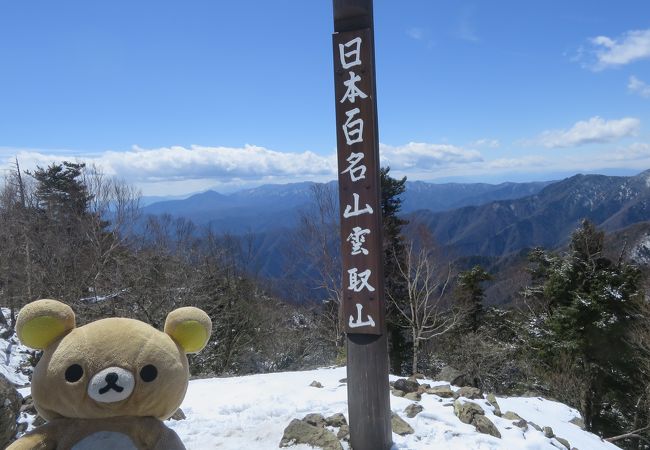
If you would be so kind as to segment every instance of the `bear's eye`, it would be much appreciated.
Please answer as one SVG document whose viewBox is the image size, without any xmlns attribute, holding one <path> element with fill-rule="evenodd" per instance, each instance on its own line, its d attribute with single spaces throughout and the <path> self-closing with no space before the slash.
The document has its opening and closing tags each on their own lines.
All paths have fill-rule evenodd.
<svg viewBox="0 0 650 450">
<path fill-rule="evenodd" d="M 82 378 L 83 374 L 83 368 L 78 364 L 73 364 L 66 369 L 65 374 L 65 378 L 67 382 L 73 383 L 78 381 Z"/>
<path fill-rule="evenodd" d="M 146 382 L 150 382 L 154 380 L 157 376 L 158 372 L 156 367 L 150 364 L 143 367 L 140 372 L 140 376 L 142 380 Z"/>
</svg>

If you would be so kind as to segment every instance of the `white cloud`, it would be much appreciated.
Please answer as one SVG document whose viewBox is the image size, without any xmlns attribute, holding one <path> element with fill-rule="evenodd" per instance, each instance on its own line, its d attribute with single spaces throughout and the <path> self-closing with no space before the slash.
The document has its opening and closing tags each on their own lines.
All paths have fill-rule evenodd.
<svg viewBox="0 0 650 450">
<path fill-rule="evenodd" d="M 645 98 L 650 98 L 650 85 L 639 79 L 634 76 L 630 76 L 628 84 L 628 90 L 641 96 Z"/>
<path fill-rule="evenodd" d="M 470 145 L 476 147 L 497 148 L 501 147 L 500 146 L 500 141 L 497 139 L 483 138 L 472 142 Z"/>
<path fill-rule="evenodd" d="M 475 150 L 470 150 L 447 144 L 435 144 L 411 142 L 402 146 L 391 146 L 383 144 L 380 145 L 380 153 L 382 161 L 382 165 L 389 165 L 392 169 L 404 171 L 415 169 L 423 171 L 435 170 L 446 166 L 476 162 L 483 160 L 480 153 Z"/>
<path fill-rule="evenodd" d="M 550 130 L 542 132 L 537 138 L 523 142 L 528 145 L 539 145 L 549 148 L 558 148 L 575 147 L 588 144 L 611 142 L 621 138 L 634 135 L 638 132 L 640 125 L 640 119 L 628 117 L 616 120 L 606 120 L 597 116 L 584 121 L 580 121 L 575 124 L 568 130 Z"/>
<path fill-rule="evenodd" d="M 592 52 L 596 59 L 596 63 L 591 65 L 592 70 L 601 70 L 612 67 L 622 66 L 641 59 L 650 58 L 650 29 L 645 30 L 636 30 L 628 31 L 618 38 L 614 39 L 606 36 L 598 36 L 589 40 L 593 47 Z"/>
</svg>

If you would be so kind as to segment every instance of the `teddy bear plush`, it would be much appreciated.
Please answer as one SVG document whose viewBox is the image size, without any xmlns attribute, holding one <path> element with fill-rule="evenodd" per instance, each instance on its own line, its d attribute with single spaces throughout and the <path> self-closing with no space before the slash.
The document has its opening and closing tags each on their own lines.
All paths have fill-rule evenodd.
<svg viewBox="0 0 650 450">
<path fill-rule="evenodd" d="M 173 414 L 181 404 L 187 389 L 189 376 L 187 353 L 196 353 L 206 345 L 211 333 L 211 322 L 209 316 L 199 308 L 187 307 L 177 309 L 168 314 L 163 332 L 141 321 L 125 318 L 106 318 L 76 328 L 74 313 L 70 307 L 56 300 L 38 300 L 25 306 L 18 315 L 16 326 L 19 339 L 26 345 L 44 352 L 34 370 L 32 381 L 32 396 L 36 409 L 47 422 L 14 442 L 7 450 L 40 449 L 64 449 L 83 450 L 118 449 L 122 450 L 145 449 L 170 450 L 185 449 L 178 436 L 162 422 Z"/>
</svg>

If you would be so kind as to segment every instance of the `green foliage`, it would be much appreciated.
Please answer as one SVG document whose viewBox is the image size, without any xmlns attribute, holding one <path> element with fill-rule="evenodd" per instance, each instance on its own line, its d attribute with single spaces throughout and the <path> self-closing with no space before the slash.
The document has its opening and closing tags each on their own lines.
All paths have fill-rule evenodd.
<svg viewBox="0 0 650 450">
<path fill-rule="evenodd" d="M 390 177 L 390 167 L 380 168 L 382 218 L 383 222 L 384 269 L 385 289 L 395 299 L 407 301 L 407 296 L 405 282 L 399 272 L 398 262 L 403 265 L 405 261 L 405 242 L 400 229 L 409 222 L 398 217 L 402 201 L 400 196 L 406 191 L 406 176 L 399 180 Z M 411 353 L 410 346 L 404 335 L 401 313 L 397 311 L 387 302 L 387 314 L 386 318 L 389 346 L 391 373 L 401 374 L 406 364 L 405 357 Z"/>
<path fill-rule="evenodd" d="M 641 375 L 635 361 L 636 348 L 630 343 L 630 332 L 640 318 L 639 311 L 642 299 L 640 288 L 640 273 L 637 268 L 623 261 L 613 262 L 603 256 L 604 233 L 586 219 L 572 235 L 568 253 L 560 255 L 536 249 L 530 254 L 532 285 L 525 294 L 536 313 L 532 323 L 532 343 L 540 363 L 548 368 L 550 373 L 559 355 L 571 362 L 565 366 L 574 367 L 573 376 L 580 380 L 575 384 L 583 387 L 580 396 L 571 400 L 572 405 L 580 408 L 588 429 L 607 434 L 618 431 L 618 425 L 612 421 L 608 411 L 614 408 L 629 416 L 633 413 L 635 397 L 631 395 L 638 387 Z"/>
<path fill-rule="evenodd" d="M 88 212 L 88 207 L 92 196 L 83 180 L 83 172 L 85 165 L 65 161 L 60 164 L 53 164 L 45 168 L 38 167 L 32 175 L 37 182 L 35 195 L 40 209 L 49 213 L 50 217 L 63 219 L 73 216 L 80 216 Z"/>
<path fill-rule="evenodd" d="M 458 275 L 456 295 L 461 308 L 465 311 L 467 327 L 472 331 L 476 332 L 481 323 L 484 311 L 483 305 L 484 293 L 483 283 L 492 279 L 492 277 L 481 265 L 475 265 L 472 269 L 462 272 Z"/>
</svg>

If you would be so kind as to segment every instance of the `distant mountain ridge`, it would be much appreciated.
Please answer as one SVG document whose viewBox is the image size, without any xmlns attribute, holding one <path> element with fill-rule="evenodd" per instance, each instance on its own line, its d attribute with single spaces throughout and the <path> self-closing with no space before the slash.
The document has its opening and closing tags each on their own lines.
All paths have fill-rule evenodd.
<svg viewBox="0 0 650 450">
<path fill-rule="evenodd" d="M 214 191 L 208 191 L 193 195 L 185 199 L 157 202 L 144 206 L 144 214 L 169 214 L 176 217 L 185 217 L 200 225 L 210 224 L 215 230 L 235 233 L 252 232 L 265 232 L 279 228 L 296 226 L 300 209 L 308 206 L 312 201 L 313 182 L 304 182 L 281 185 L 266 185 L 225 195 Z M 478 205 L 491 201 L 507 199 L 515 199 L 536 193 L 553 182 L 509 183 L 494 184 L 478 183 L 450 183 L 440 184 L 407 181 L 402 210 L 405 214 L 420 209 L 427 209 L 433 211 L 444 211 L 470 205 Z M 326 184 L 330 189 L 337 190 L 338 182 L 332 181 Z"/>
<path fill-rule="evenodd" d="M 478 206 L 470 206 L 443 212 L 434 212 L 423 210 L 411 213 L 409 217 L 426 225 L 440 244 L 451 247 L 461 255 L 499 256 L 536 246 L 554 248 L 566 241 L 582 219 L 587 218 L 603 229 L 610 232 L 622 229 L 636 223 L 650 220 L 650 170 L 631 177 L 595 175 L 577 175 L 547 186 L 535 194 L 517 199 L 494 201 Z"/>
</svg>

